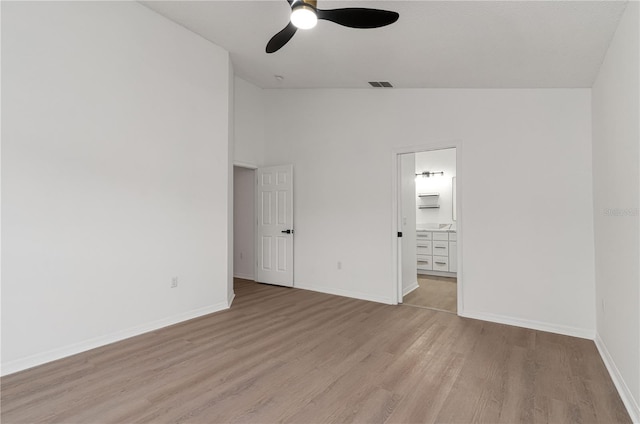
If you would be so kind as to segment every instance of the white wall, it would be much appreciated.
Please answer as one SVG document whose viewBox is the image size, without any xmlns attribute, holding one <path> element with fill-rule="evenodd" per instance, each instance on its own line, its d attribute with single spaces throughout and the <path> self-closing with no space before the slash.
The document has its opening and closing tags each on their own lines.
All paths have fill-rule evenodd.
<svg viewBox="0 0 640 424">
<path fill-rule="evenodd" d="M 295 198 L 296 243 L 295 252 L 295 284 L 300 287 L 393 303 L 395 292 L 392 259 L 391 156 L 394 148 L 455 140 L 462 140 L 461 165 L 457 170 L 464 224 L 462 246 L 464 266 L 462 314 L 587 337 L 594 335 L 593 215 L 591 181 L 590 89 L 553 90 L 318 90 L 266 90 L 266 163 L 293 163 L 296 169 Z M 343 270 L 336 269 L 337 260 L 343 263 Z"/>
<path fill-rule="evenodd" d="M 417 224 L 440 223 L 449 224 L 453 224 L 453 182 L 452 178 L 456 176 L 456 148 L 451 149 L 443 149 L 424 152 L 420 152 L 416 154 L 416 165 L 415 173 L 421 173 L 426 171 L 433 172 L 444 172 L 444 175 L 438 175 L 427 177 L 418 177 L 416 180 L 416 196 L 421 193 L 439 193 L 438 202 L 440 208 L 430 208 L 418 209 L 416 213 Z M 421 203 L 419 198 L 417 204 Z"/>
<path fill-rule="evenodd" d="M 253 280 L 255 275 L 254 236 L 254 208 L 255 170 L 241 167 L 234 167 L 234 268 L 234 275 L 235 277 Z"/>
<path fill-rule="evenodd" d="M 417 278 L 416 219 L 415 175 L 416 161 L 416 156 L 414 153 L 400 154 L 400 175 L 401 215 L 403 236 L 401 241 L 402 251 L 402 279 L 403 295 L 407 294 L 418 287 Z"/>
<path fill-rule="evenodd" d="M 230 81 L 228 53 L 135 2 L 2 2 L 2 195 L 2 370 L 4 374 L 159 327 L 227 307 L 228 270 L 229 114 Z M 178 288 L 170 288 L 172 276 L 180 278 Z"/>
<path fill-rule="evenodd" d="M 629 2 L 607 54 L 592 91 L 593 117 L 593 168 L 596 298 L 598 345 L 635 422 L 640 422 L 640 311 L 640 242 L 639 210 L 640 204 L 640 185 L 639 74 L 639 11 L 638 2 Z"/>
<path fill-rule="evenodd" d="M 263 90 L 241 78 L 235 76 L 234 81 L 234 156 L 233 163 L 252 168 L 262 166 L 264 162 L 265 147 L 264 140 L 264 119 L 265 119 Z M 254 279 L 254 241 L 253 237 L 254 189 L 254 171 L 243 167 L 234 167 L 234 183 L 240 186 L 234 188 L 234 219 L 239 222 L 234 222 L 234 276 L 249 279 Z"/>
<path fill-rule="evenodd" d="M 235 92 L 235 96 L 234 117 L 235 115 L 234 136 L 235 140 L 234 163 L 256 167 L 261 166 L 264 161 L 264 121 L 265 117 L 264 110 L 264 98 L 262 89 L 236 76 L 234 80 Z"/>
</svg>

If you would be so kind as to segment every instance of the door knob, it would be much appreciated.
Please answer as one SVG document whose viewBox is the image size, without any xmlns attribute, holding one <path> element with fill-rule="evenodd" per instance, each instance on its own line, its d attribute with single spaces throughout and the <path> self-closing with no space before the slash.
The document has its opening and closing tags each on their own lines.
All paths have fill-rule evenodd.
<svg viewBox="0 0 640 424">
<path fill-rule="evenodd" d="M 280 232 L 288 234 L 292 234 L 295 232 L 291 229 L 286 229 L 288 230 L 283 230 Z"/>
</svg>

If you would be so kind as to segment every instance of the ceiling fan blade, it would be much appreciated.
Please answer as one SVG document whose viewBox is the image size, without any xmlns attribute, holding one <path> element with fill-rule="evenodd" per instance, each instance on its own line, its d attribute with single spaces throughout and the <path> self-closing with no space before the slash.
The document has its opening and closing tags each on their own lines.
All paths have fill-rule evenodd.
<svg viewBox="0 0 640 424">
<path fill-rule="evenodd" d="M 266 49 L 266 53 L 273 53 L 281 48 L 292 38 L 298 28 L 290 22 L 283 30 L 282 30 L 273 36 L 267 44 Z"/>
<path fill-rule="evenodd" d="M 398 20 L 399 14 L 395 12 L 377 9 L 361 8 L 342 8 L 340 9 L 323 10 L 317 9 L 317 15 L 318 19 L 324 19 L 347 27 L 358 28 L 377 28 L 392 24 Z"/>
</svg>

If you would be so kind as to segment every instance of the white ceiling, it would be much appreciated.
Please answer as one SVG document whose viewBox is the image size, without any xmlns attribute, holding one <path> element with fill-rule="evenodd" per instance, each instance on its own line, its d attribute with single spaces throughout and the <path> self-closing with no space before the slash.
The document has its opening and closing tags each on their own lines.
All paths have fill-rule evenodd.
<svg viewBox="0 0 640 424">
<path fill-rule="evenodd" d="M 215 1 L 142 1 L 145 5 L 229 51 L 237 75 L 263 88 L 366 88 L 368 81 L 390 81 L 396 88 L 524 88 L 591 87 L 626 4 L 622 1 L 437 1 L 318 0 L 318 7 L 322 9 L 345 7 L 370 7 L 397 11 L 401 16 L 395 24 L 379 29 L 351 29 L 321 20 L 315 29 L 297 32 L 291 41 L 275 54 L 265 54 L 267 40 L 288 24 L 290 8 L 285 0 L 251 0 Z M 283 75 L 284 81 L 278 81 L 274 75 Z"/>
</svg>

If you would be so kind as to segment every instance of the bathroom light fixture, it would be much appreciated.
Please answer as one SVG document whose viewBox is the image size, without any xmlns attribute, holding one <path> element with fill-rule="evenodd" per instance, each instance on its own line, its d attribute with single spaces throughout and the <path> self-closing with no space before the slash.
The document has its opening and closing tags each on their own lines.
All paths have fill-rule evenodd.
<svg viewBox="0 0 640 424">
<path fill-rule="evenodd" d="M 425 171 L 421 173 L 417 173 L 416 176 L 429 177 L 433 176 L 438 174 L 442 176 L 444 175 L 444 173 L 443 171 L 433 172 L 427 171 Z"/>
<path fill-rule="evenodd" d="M 317 17 L 316 10 L 313 6 L 303 2 L 297 3 L 299 4 L 294 4 L 290 18 L 292 24 L 300 29 L 310 29 L 316 26 L 317 22 Z"/>
</svg>

